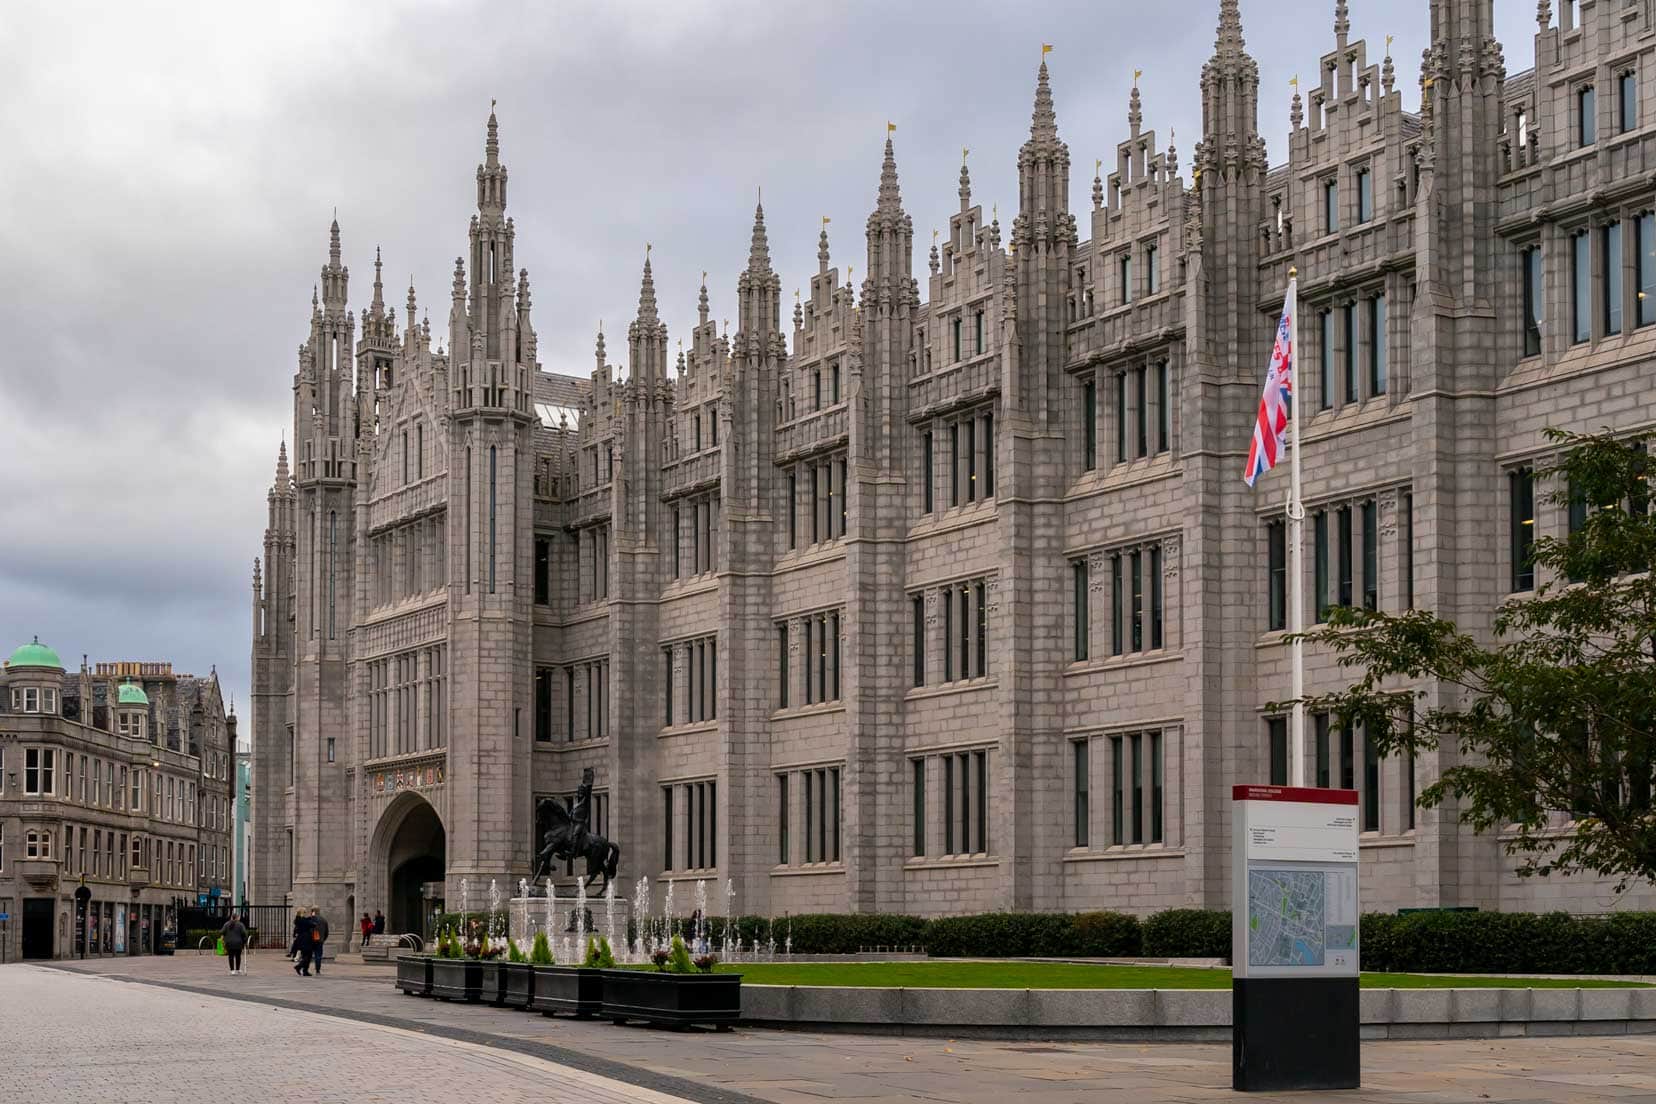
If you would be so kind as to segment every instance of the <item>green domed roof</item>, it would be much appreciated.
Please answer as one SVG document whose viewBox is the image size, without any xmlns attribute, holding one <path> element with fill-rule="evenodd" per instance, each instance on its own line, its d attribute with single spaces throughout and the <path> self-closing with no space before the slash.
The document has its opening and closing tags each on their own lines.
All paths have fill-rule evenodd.
<svg viewBox="0 0 1656 1104">
<path fill-rule="evenodd" d="M 129 705 L 146 706 L 150 703 L 146 693 L 138 683 L 126 682 L 119 686 L 117 701 L 117 705 Z"/>
<path fill-rule="evenodd" d="M 40 643 L 37 635 L 31 643 L 22 644 L 12 654 L 8 662 L 8 667 L 48 667 L 62 669 L 62 664 L 59 656 L 54 650 Z"/>
</svg>

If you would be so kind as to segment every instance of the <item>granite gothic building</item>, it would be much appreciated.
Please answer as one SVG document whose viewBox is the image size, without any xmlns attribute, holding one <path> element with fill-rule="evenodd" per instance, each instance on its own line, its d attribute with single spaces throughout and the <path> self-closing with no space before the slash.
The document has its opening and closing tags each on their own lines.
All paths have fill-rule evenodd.
<svg viewBox="0 0 1656 1104">
<path fill-rule="evenodd" d="M 759 210 L 727 337 L 715 327 L 706 286 L 682 358 L 672 361 L 647 259 L 624 351 L 599 341 L 588 376 L 542 369 L 493 115 L 444 337 L 384 302 L 377 259 L 371 302 L 352 315 L 337 223 L 294 380 L 293 456 L 280 455 L 254 593 L 256 898 L 355 913 L 379 907 L 404 931 L 467 879 L 516 884 L 533 859 L 535 802 L 596 770 L 595 827 L 623 846 L 623 895 L 636 878 L 730 881 L 744 912 L 1222 907 L 1228 900 L 1230 785 L 1286 778 L 1287 724 L 1266 705 L 1288 693 L 1282 470 L 1247 489 L 1242 463 L 1289 267 L 1300 275 L 1308 610 L 1339 603 L 1432 608 L 1477 631 L 1536 584 L 1528 544 L 1572 523 L 1533 471 L 1549 456 L 1543 428 L 1649 427 L 1656 333 L 1656 49 L 1647 5 L 1541 4 L 1533 70 L 1508 75 L 1489 0 L 1434 0 L 1414 108 L 1337 6 L 1319 81 L 1294 94 L 1287 160 L 1273 168 L 1258 129 L 1260 89 L 1235 0 L 1221 0 L 1215 51 L 1201 72 L 1202 132 L 1187 171 L 1145 123 L 1136 89 L 1110 172 L 1093 179 L 1091 209 L 1071 210 L 1071 162 L 1046 64 L 1039 70 L 1011 226 L 986 218 L 961 168 L 958 210 L 920 270 L 888 139 L 851 283 L 823 236 L 806 296 L 786 311 Z M 1607 885 L 1516 879 L 1499 844 L 1411 801 L 1454 755 L 1377 759 L 1362 733 L 1314 716 L 1305 734 L 1312 781 L 1361 791 L 1364 906 L 1608 907 Z M 1311 655 L 1312 690 L 1341 678 L 1325 655 Z"/>
</svg>

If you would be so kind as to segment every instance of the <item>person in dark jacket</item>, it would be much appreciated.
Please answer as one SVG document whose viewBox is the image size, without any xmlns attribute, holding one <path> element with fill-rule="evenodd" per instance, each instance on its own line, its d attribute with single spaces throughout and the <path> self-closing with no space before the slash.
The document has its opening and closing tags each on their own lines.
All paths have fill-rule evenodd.
<svg viewBox="0 0 1656 1104">
<path fill-rule="evenodd" d="M 314 923 L 310 915 L 302 909 L 297 912 L 294 922 L 292 944 L 290 948 L 290 956 L 294 957 L 294 968 L 297 975 L 310 976 L 309 968 L 312 952 L 311 948 L 314 940 Z"/>
<path fill-rule="evenodd" d="M 232 914 L 230 918 L 222 927 L 221 933 L 228 959 L 230 974 L 239 975 L 243 973 L 242 963 L 244 949 L 247 942 L 248 930 L 238 917 Z"/>
<path fill-rule="evenodd" d="M 383 935 L 385 931 L 385 918 L 382 911 L 376 909 L 374 914 L 372 932 L 376 935 Z"/>
<path fill-rule="evenodd" d="M 311 946 L 311 953 L 312 963 L 316 974 L 320 975 L 324 956 L 325 944 L 329 934 L 329 927 L 325 918 L 321 916 L 318 908 L 313 907 L 310 912 L 313 931 Z"/>
</svg>

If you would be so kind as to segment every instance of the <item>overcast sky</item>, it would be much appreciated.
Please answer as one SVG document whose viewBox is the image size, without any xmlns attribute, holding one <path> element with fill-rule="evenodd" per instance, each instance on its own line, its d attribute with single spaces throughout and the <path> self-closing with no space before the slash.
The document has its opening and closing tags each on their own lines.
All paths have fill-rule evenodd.
<svg viewBox="0 0 1656 1104">
<path fill-rule="evenodd" d="M 834 265 L 863 267 L 862 224 L 874 201 L 886 121 L 893 121 L 904 203 L 915 223 L 916 271 L 923 273 L 931 233 L 955 210 L 960 149 L 968 146 L 976 201 L 999 205 L 1007 234 L 1016 200 L 1016 150 L 1026 135 L 1040 43 L 1047 41 L 1060 133 L 1072 149 L 1072 210 L 1089 210 L 1092 160 L 1113 164 L 1134 68 L 1141 69 L 1144 122 L 1164 149 L 1174 131 L 1185 178 L 1200 129 L 1199 69 L 1212 50 L 1217 1 L 1042 0 L 794 3 L 598 2 L 263 3 L 57 0 L 5 5 L 0 22 L 0 327 L 11 347 L 0 368 L 0 655 L 37 633 L 66 659 L 164 659 L 199 674 L 214 666 L 246 717 L 252 560 L 262 549 L 266 489 L 291 408 L 292 376 L 336 205 L 356 310 L 369 301 L 375 245 L 384 248 L 388 300 L 401 307 L 410 277 L 443 338 L 453 260 L 463 250 L 490 99 L 496 97 L 520 266 L 529 268 L 542 363 L 548 370 L 587 373 L 598 320 L 619 340 L 634 311 L 645 242 L 651 242 L 658 295 L 674 343 L 690 329 L 701 271 L 708 270 L 714 317 L 731 316 L 757 189 L 763 187 L 773 260 L 788 294 L 814 271 L 819 218 L 829 215 Z M 1273 165 L 1284 158 L 1290 76 L 1314 85 L 1319 56 L 1332 48 L 1332 1 L 1242 0 L 1245 37 L 1261 68 L 1261 126 Z M 1351 27 L 1377 61 L 1388 33 L 1406 108 L 1414 109 L 1428 4 L 1356 2 Z M 1534 3 L 1504 0 L 1496 14 L 1510 74 L 1531 66 Z"/>
</svg>

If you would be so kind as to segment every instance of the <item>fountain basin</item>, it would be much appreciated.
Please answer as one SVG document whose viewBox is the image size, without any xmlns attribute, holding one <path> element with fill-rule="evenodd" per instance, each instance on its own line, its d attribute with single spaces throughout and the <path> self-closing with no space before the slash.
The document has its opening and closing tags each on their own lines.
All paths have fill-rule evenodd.
<svg viewBox="0 0 1656 1104">
<path fill-rule="evenodd" d="M 599 1014 L 605 999 L 605 974 L 612 972 L 595 968 L 560 966 L 533 966 L 533 994 L 527 1008 L 549 1016 L 560 1012 L 587 1019 Z"/>
<path fill-rule="evenodd" d="M 505 962 L 498 965 L 504 984 L 504 1004 L 508 1007 L 528 1009 L 531 1005 L 535 988 L 534 966 L 523 962 Z"/>
<path fill-rule="evenodd" d="M 482 991 L 482 969 L 485 963 L 474 959 L 457 959 L 435 958 L 431 960 L 431 978 L 430 995 L 442 1000 L 476 1002 L 480 1000 Z"/>
<path fill-rule="evenodd" d="M 408 995 L 415 996 L 430 996 L 432 987 L 432 956 L 421 954 L 404 954 L 397 957 L 397 987 Z"/>
<path fill-rule="evenodd" d="M 607 969 L 602 971 L 602 1015 L 618 1025 L 633 1020 L 681 1028 L 699 1024 L 726 1029 L 741 1017 L 741 975 L 732 973 L 678 974 L 647 970 Z"/>
</svg>

